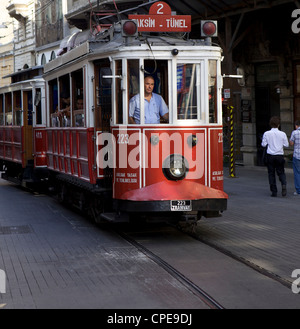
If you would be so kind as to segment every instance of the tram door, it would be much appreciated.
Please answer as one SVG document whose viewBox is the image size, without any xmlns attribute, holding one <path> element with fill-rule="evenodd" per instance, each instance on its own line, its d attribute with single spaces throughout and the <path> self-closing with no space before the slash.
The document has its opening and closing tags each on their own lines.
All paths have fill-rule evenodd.
<svg viewBox="0 0 300 329">
<path fill-rule="evenodd" d="M 112 102 L 112 88 L 109 78 L 108 80 L 103 78 L 103 75 L 109 75 L 110 63 L 108 59 L 95 63 L 94 70 L 95 84 L 95 88 L 94 92 L 95 96 L 94 105 L 95 103 L 94 118 L 94 122 L 95 136 L 99 132 L 106 133 L 110 132 L 110 120 L 112 116 L 112 111 L 113 107 Z M 112 168 L 105 168 L 103 172 L 105 183 L 108 186 L 110 186 L 112 179 Z M 104 157 L 108 157 L 107 153 Z"/>
<path fill-rule="evenodd" d="M 95 64 L 95 115 L 94 119 L 96 131 L 109 132 L 110 130 L 110 119 L 112 115 L 112 101 L 111 97 L 112 93 L 112 87 L 110 82 L 100 77 L 106 74 L 102 73 L 107 71 L 110 66 L 109 60 Z"/>
<path fill-rule="evenodd" d="M 24 91 L 23 94 L 23 111 L 24 133 L 24 141 L 25 151 L 24 155 L 25 165 L 29 164 L 27 163 L 31 161 L 32 161 L 33 147 L 32 148 L 33 142 L 33 135 L 32 120 L 33 102 L 32 95 L 32 91 Z"/>
</svg>

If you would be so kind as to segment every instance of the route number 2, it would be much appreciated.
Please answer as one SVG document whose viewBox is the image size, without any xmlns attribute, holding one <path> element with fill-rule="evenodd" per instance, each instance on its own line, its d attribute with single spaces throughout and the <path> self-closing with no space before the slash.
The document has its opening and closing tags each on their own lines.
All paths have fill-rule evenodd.
<svg viewBox="0 0 300 329">
<path fill-rule="evenodd" d="M 164 7 L 164 4 L 160 3 L 156 6 L 158 7 L 157 14 L 163 15 L 165 13 L 163 12 L 162 11 Z"/>
<path fill-rule="evenodd" d="M 162 1 L 157 3 L 156 3 L 152 5 L 149 11 L 149 14 L 152 15 L 171 15 L 171 7 L 166 3 Z"/>
</svg>

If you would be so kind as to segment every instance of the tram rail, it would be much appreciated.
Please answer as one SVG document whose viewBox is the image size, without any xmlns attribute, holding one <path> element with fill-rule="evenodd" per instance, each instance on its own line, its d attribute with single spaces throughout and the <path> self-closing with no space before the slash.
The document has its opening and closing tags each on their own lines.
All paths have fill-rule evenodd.
<svg viewBox="0 0 300 329">
<path fill-rule="evenodd" d="M 187 288 L 191 291 L 197 296 L 211 309 L 224 309 L 224 307 L 216 300 L 200 287 L 194 283 L 179 271 L 167 262 L 157 255 L 141 244 L 124 232 L 120 231 L 117 231 L 119 235 L 157 264 L 165 270 L 171 275 L 179 281 Z"/>
</svg>

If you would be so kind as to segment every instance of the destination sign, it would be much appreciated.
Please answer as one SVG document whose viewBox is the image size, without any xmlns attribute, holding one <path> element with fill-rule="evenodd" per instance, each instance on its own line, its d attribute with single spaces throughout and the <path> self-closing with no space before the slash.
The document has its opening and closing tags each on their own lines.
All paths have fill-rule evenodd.
<svg viewBox="0 0 300 329">
<path fill-rule="evenodd" d="M 167 3 L 163 2 L 157 2 L 151 6 L 149 11 L 149 15 L 129 15 L 128 18 L 137 20 L 139 32 L 191 32 L 191 15 L 172 15 L 171 7 Z"/>
</svg>

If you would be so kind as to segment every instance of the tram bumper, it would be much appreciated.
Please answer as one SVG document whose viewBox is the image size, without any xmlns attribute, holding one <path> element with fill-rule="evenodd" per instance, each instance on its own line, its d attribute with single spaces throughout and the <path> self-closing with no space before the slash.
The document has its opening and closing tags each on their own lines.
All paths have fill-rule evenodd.
<svg viewBox="0 0 300 329">
<path fill-rule="evenodd" d="M 115 204 L 120 211 L 133 212 L 172 212 L 179 212 L 184 213 L 195 212 L 199 212 L 206 217 L 215 217 L 221 212 L 227 209 L 227 203 L 228 195 L 223 191 L 208 187 L 199 183 L 185 180 L 175 182 L 169 181 L 156 183 L 143 188 L 129 191 L 123 194 L 121 199 L 115 200 Z"/>
</svg>

